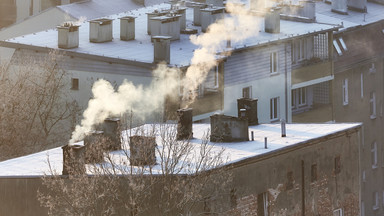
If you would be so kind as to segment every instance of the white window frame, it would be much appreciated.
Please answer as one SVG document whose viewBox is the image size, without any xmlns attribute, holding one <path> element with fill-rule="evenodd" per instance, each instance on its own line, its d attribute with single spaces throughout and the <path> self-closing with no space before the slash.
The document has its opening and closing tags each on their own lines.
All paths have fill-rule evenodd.
<svg viewBox="0 0 384 216">
<path fill-rule="evenodd" d="M 274 52 L 270 53 L 270 73 L 272 74 L 276 74 L 280 71 L 279 70 L 278 52 Z"/>
<path fill-rule="evenodd" d="M 373 204 L 372 209 L 374 210 L 378 210 L 379 208 L 379 195 L 378 191 L 374 191 L 376 192 L 373 192 L 372 196 L 373 195 L 372 199 L 373 197 Z"/>
<path fill-rule="evenodd" d="M 280 104 L 279 99 L 280 101 L 279 97 L 274 97 L 276 98 L 271 98 L 270 101 L 270 120 L 271 122 L 279 120 L 280 113 L 280 109 L 279 104 Z"/>
<path fill-rule="evenodd" d="M 344 51 L 347 51 L 348 50 L 346 45 L 342 37 L 341 38 L 340 36 L 339 41 Z"/>
<path fill-rule="evenodd" d="M 378 168 L 377 167 L 377 143 L 375 142 L 374 141 L 371 145 L 371 157 L 372 169 Z"/>
<path fill-rule="evenodd" d="M 333 216 L 343 216 L 343 212 L 342 208 L 338 208 L 340 209 L 335 209 L 333 212 Z"/>
<path fill-rule="evenodd" d="M 342 82 L 342 93 L 343 101 L 343 105 L 348 105 L 348 101 L 349 103 L 348 98 L 348 78 L 345 78 Z"/>
<path fill-rule="evenodd" d="M 301 87 L 303 88 L 299 88 L 298 91 L 298 106 L 305 106 L 307 103 L 306 96 L 307 98 L 307 92 L 305 87 Z"/>
<path fill-rule="evenodd" d="M 375 92 L 371 92 L 370 95 L 370 117 L 371 119 L 375 119 L 376 117 L 376 99 Z"/>
</svg>

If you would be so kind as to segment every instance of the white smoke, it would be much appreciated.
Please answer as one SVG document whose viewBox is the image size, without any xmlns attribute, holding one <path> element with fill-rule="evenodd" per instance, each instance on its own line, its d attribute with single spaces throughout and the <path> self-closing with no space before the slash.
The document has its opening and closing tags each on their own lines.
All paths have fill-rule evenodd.
<svg viewBox="0 0 384 216">
<path fill-rule="evenodd" d="M 254 17 L 243 7 L 238 4 L 227 3 L 227 10 L 231 14 L 209 26 L 207 33 L 197 36 L 191 36 L 190 38 L 193 43 L 198 46 L 191 61 L 191 65 L 187 70 L 185 77 L 180 80 L 179 76 L 181 72 L 178 68 L 170 68 L 163 64 L 158 65 L 157 69 L 153 72 L 154 78 L 149 87 L 145 88 L 141 85 L 137 86 L 130 82 L 125 80 L 123 84 L 115 91 L 110 83 L 104 80 L 100 80 L 95 83 L 92 89 L 94 97 L 89 102 L 88 107 L 83 114 L 83 119 L 81 125 L 77 125 L 70 141 L 70 144 L 83 139 L 85 134 L 93 129 L 93 126 L 102 122 L 109 116 L 119 115 L 131 110 L 137 115 L 142 116 L 147 115 L 158 109 L 163 105 L 165 97 L 177 90 L 179 85 L 184 86 L 184 104 L 189 105 L 194 101 L 195 95 L 193 94 L 200 84 L 204 82 L 210 69 L 217 65 L 217 60 L 218 52 L 225 49 L 228 38 L 234 43 L 236 43 L 258 34 L 259 26 L 255 21 Z"/>
</svg>

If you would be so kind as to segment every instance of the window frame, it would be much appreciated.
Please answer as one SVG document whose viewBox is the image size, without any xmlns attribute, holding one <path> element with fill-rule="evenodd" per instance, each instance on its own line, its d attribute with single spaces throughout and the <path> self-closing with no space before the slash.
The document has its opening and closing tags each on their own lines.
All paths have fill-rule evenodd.
<svg viewBox="0 0 384 216">
<path fill-rule="evenodd" d="M 275 97 L 270 99 L 270 120 L 271 122 L 276 121 L 278 121 L 280 116 L 280 106 L 279 97 Z"/>
</svg>

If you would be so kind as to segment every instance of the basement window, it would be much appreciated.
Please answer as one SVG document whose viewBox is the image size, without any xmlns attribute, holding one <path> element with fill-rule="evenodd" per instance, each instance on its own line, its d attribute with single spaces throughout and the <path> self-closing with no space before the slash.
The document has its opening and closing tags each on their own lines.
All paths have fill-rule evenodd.
<svg viewBox="0 0 384 216">
<path fill-rule="evenodd" d="M 79 90 L 79 79 L 77 78 L 72 78 L 71 81 L 71 90 Z"/>
</svg>

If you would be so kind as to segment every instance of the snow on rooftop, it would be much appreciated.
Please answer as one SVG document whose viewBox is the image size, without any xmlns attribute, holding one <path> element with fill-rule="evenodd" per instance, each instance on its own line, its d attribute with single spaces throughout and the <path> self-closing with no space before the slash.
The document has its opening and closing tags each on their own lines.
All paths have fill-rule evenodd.
<svg viewBox="0 0 384 216">
<path fill-rule="evenodd" d="M 338 132 L 360 126 L 360 123 L 346 123 L 342 124 L 339 123 L 335 124 L 286 124 L 287 137 L 281 137 L 281 131 L 280 124 L 266 124 L 249 127 L 249 132 L 254 131 L 254 141 L 235 142 L 227 143 L 215 143 L 209 142 L 208 144 L 212 146 L 214 151 L 220 152 L 224 148 L 224 158 L 228 158 L 228 163 L 232 163 L 243 160 L 247 158 L 253 157 L 275 151 L 304 142 L 326 136 Z M 63 157 L 61 147 L 13 159 L 0 162 L 0 176 L 36 176 L 50 173 L 47 161 L 48 157 L 52 168 L 58 173 L 62 173 L 62 167 Z M 210 127 L 210 124 L 193 124 L 193 134 L 194 136 L 191 142 L 197 150 Z M 120 162 L 120 157 L 125 154 L 122 150 L 109 153 L 111 157 Z M 157 142 L 158 148 L 162 149 L 161 137 L 157 136 Z M 264 137 L 268 137 L 268 148 L 264 149 Z M 160 170 L 160 165 L 154 165 L 153 171 Z M 127 150 L 129 145 L 125 143 L 122 148 Z M 153 125 L 145 125 L 142 127 L 147 129 Z M 189 160 L 193 160 L 192 156 Z"/>
<path fill-rule="evenodd" d="M 105 18 L 113 19 L 113 41 L 104 43 L 93 43 L 89 42 L 89 22 L 82 22 L 79 31 L 79 47 L 67 51 L 114 58 L 149 63 L 153 63 L 153 45 L 147 32 L 147 14 L 155 10 L 170 9 L 170 4 L 165 3 L 104 17 Z M 254 21 L 255 25 L 259 25 L 260 30 L 258 34 L 244 41 L 236 43 L 232 42 L 232 49 L 236 49 L 268 43 L 279 40 L 324 30 L 335 28 L 334 21 L 332 24 L 320 23 L 309 23 L 281 20 L 280 34 L 272 34 L 264 32 L 264 18 L 259 16 L 254 16 Z M 193 55 L 193 51 L 199 47 L 191 43 L 188 34 L 180 34 L 180 40 L 171 41 L 171 58 L 170 65 L 188 66 Z M 6 42 L 58 49 L 58 38 L 56 29 L 49 30 L 7 40 Z M 136 35 L 134 41 L 124 41 L 120 40 L 120 21 L 118 18 L 128 15 L 135 16 Z M 201 35 L 201 27 L 193 26 L 193 9 L 189 7 L 186 11 L 187 28 L 196 29 Z M 218 50 L 220 53 L 222 50 Z"/>
</svg>

